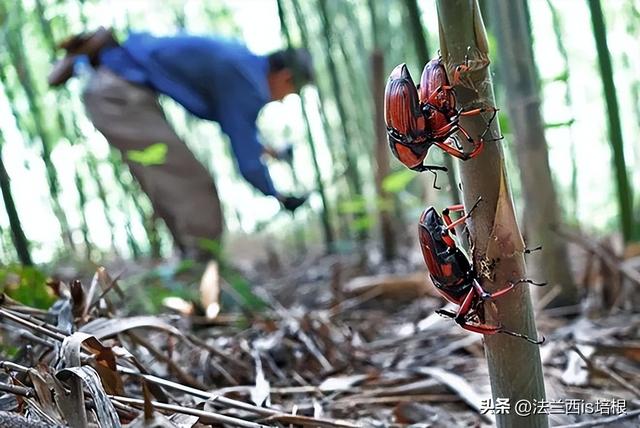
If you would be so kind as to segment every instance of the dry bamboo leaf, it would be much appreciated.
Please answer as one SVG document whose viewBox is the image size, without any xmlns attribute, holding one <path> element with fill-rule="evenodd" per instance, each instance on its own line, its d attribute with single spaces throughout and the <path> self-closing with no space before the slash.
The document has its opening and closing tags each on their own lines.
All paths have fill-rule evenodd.
<svg viewBox="0 0 640 428">
<path fill-rule="evenodd" d="M 182 428 L 191 428 L 199 421 L 199 417 L 192 415 L 188 415 L 176 413 L 169 418 L 177 427 Z"/>
<path fill-rule="evenodd" d="M 170 296 L 162 299 L 162 305 L 166 308 L 170 310 L 174 311 L 182 315 L 189 316 L 194 314 L 194 304 L 182 298 L 175 296 Z"/>
<path fill-rule="evenodd" d="M 54 397 L 57 404 L 70 428 L 84 428 L 88 426 L 86 411 L 84 404 L 84 396 L 82 388 L 82 381 L 76 377 L 69 379 L 68 382 L 70 389 L 70 393 L 68 393 L 60 381 L 56 378 L 52 376 L 52 384 L 55 392 Z"/>
<path fill-rule="evenodd" d="M 488 415 L 481 412 L 480 405 L 482 398 L 465 379 L 457 375 L 435 367 L 423 367 L 416 369 L 417 372 L 431 377 L 447 386 L 461 398 L 466 403 L 483 417 L 488 422 L 493 423 L 493 419 Z"/>
<path fill-rule="evenodd" d="M 177 428 L 178 426 L 168 418 L 154 411 L 153 405 L 147 382 L 143 381 L 143 392 L 144 402 L 143 407 L 144 411 L 129 424 L 128 423 L 127 428 Z"/>
<path fill-rule="evenodd" d="M 567 359 L 567 365 L 561 377 L 562 382 L 566 385 L 584 386 L 589 384 L 590 373 L 588 369 L 587 364 L 576 351 L 570 350 Z M 594 346 L 579 345 L 575 345 L 585 357 L 589 358 L 594 354 L 595 350 Z"/>
<path fill-rule="evenodd" d="M 56 377 L 64 381 L 74 379 L 79 379 L 88 390 L 93 400 L 94 407 L 98 417 L 96 422 L 100 428 L 120 428 L 121 426 L 118 415 L 112 403 L 102 387 L 99 376 L 93 368 L 86 366 L 81 367 L 74 367 L 63 369 L 56 373 Z M 80 393 L 81 402 L 77 404 L 84 409 L 83 391 L 81 386 Z"/>
<path fill-rule="evenodd" d="M 98 287 L 99 277 L 98 271 L 97 270 L 92 279 L 88 292 L 86 294 L 86 299 L 88 303 L 85 307 L 82 313 L 81 318 L 85 319 L 87 315 L 90 308 L 93 304 L 93 299 Z"/>
<path fill-rule="evenodd" d="M 99 374 L 103 385 L 110 394 L 120 394 L 124 389 L 123 384 L 120 376 L 117 371 L 116 359 L 112 348 L 104 346 L 100 341 L 93 336 L 83 332 L 77 332 L 63 340 L 60 351 L 62 367 L 76 367 L 80 366 L 80 358 L 81 348 L 91 353 L 95 356 L 94 368 Z"/>
<path fill-rule="evenodd" d="M 214 261 L 210 261 L 207 265 L 203 275 L 200 281 L 200 302 L 205 311 L 205 315 L 207 319 L 212 320 L 216 318 L 220 311 L 219 297 L 220 295 L 220 280 L 218 264 Z"/>
<path fill-rule="evenodd" d="M 127 428 L 177 428 L 181 426 L 177 424 L 170 419 L 158 413 L 154 413 L 150 419 L 146 419 L 143 414 L 140 415 L 135 419 L 125 426 Z M 196 417 L 196 421 L 200 418 Z M 182 425 L 183 426 L 190 426 L 188 425 Z"/>
<path fill-rule="evenodd" d="M 304 416 L 282 414 L 268 417 L 262 420 L 265 422 L 279 422 L 285 424 L 294 424 L 309 427 L 345 428 L 362 428 L 364 425 L 352 423 L 340 420 L 323 419 Z"/>
<path fill-rule="evenodd" d="M 98 318 L 83 326 L 79 331 L 91 334 L 101 340 L 118 334 L 128 330 L 139 328 L 153 328 L 162 330 L 177 336 L 183 336 L 180 331 L 163 320 L 159 317 L 151 316 L 134 316 L 136 317 L 118 318 Z"/>
<path fill-rule="evenodd" d="M 427 272 L 418 272 L 410 275 L 382 275 L 364 276 L 356 277 L 350 280 L 342 287 L 342 291 L 350 295 L 359 294 L 370 292 L 375 289 L 381 295 L 389 297 L 418 297 L 426 294 L 430 295 L 434 295 L 433 288 Z"/>
<path fill-rule="evenodd" d="M 343 391 L 348 389 L 356 385 L 369 377 L 369 375 L 361 374 L 346 376 L 332 377 L 326 378 L 318 387 L 320 391 L 325 392 Z"/>
<path fill-rule="evenodd" d="M 255 363 L 255 386 L 250 391 L 250 395 L 251 399 L 256 405 L 261 407 L 265 405 L 269 407 L 271 405 L 270 400 L 270 385 L 265 376 L 262 367 L 262 363 L 260 355 L 258 351 L 254 349 L 252 353 Z"/>
<path fill-rule="evenodd" d="M 73 330 L 73 324 L 72 303 L 70 298 L 64 298 L 66 299 L 61 299 L 54 303 L 50 310 L 52 313 L 56 314 L 57 322 L 56 327 L 67 334 L 71 334 Z"/>
<path fill-rule="evenodd" d="M 29 369 L 28 374 L 36 394 L 38 401 L 43 412 L 58 423 L 62 423 L 63 421 L 59 412 L 54 402 L 47 382 L 43 376 L 37 370 L 47 370 L 45 366 L 39 366 L 38 369 Z"/>
<path fill-rule="evenodd" d="M 393 413 L 396 422 L 403 424 L 413 424 L 422 423 L 426 426 L 443 427 L 450 427 L 457 426 L 456 420 L 446 411 L 441 408 L 421 403 L 410 402 L 406 403 L 400 403 L 394 408 Z"/>
<path fill-rule="evenodd" d="M 15 413 L 0 411 L 0 426 L 4 428 L 52 428 L 52 426 L 46 423 L 38 421 L 34 421 L 24 416 Z"/>
</svg>

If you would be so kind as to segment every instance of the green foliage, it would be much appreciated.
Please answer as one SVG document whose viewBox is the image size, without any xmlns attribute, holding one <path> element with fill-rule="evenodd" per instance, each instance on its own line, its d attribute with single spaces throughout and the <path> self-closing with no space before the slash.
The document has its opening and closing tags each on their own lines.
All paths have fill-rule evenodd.
<svg viewBox="0 0 640 428">
<path fill-rule="evenodd" d="M 365 216 L 361 216 L 356 219 L 351 223 L 354 230 L 358 231 L 369 230 L 373 225 L 375 221 L 373 217 L 374 216 L 366 215 Z"/>
<path fill-rule="evenodd" d="M 225 264 L 220 266 L 220 275 L 230 286 L 237 296 L 230 296 L 238 303 L 250 312 L 260 311 L 266 309 L 267 305 L 264 301 L 254 294 L 251 288 L 251 284 L 244 276 L 229 265 Z M 237 301 L 236 297 L 240 297 L 240 301 Z M 222 304 L 225 305 L 224 296 Z"/>
<path fill-rule="evenodd" d="M 498 121 L 500 129 L 503 135 L 504 134 L 511 134 L 511 130 L 510 123 L 508 116 L 505 114 L 500 114 L 496 117 L 498 117 Z"/>
<path fill-rule="evenodd" d="M 382 187 L 385 192 L 392 193 L 397 193 L 403 190 L 419 175 L 414 172 L 408 169 L 403 169 L 398 171 L 397 171 L 390 174 L 385 177 L 382 183 Z"/>
<path fill-rule="evenodd" d="M 231 287 L 233 292 L 238 295 L 231 298 L 239 297 L 239 299 L 235 299 L 237 304 L 239 304 L 250 312 L 263 310 L 266 306 L 266 303 L 252 292 L 250 282 L 236 270 L 232 266 L 227 260 L 223 251 L 223 248 L 220 241 L 205 239 L 201 239 L 199 243 L 200 248 L 210 253 L 213 259 L 217 260 L 220 271 L 220 275 Z"/>
<path fill-rule="evenodd" d="M 195 283 L 196 275 L 192 272 L 187 272 L 184 266 L 179 265 L 175 267 L 160 266 L 155 269 L 138 276 L 132 277 L 127 279 L 125 292 L 127 296 L 126 309 L 134 313 L 160 313 L 164 311 L 163 300 L 168 297 L 179 297 L 188 301 L 198 301 L 198 289 Z"/>
<path fill-rule="evenodd" d="M 163 165 L 166 161 L 166 157 L 168 150 L 167 144 L 159 142 L 151 145 L 142 150 L 130 150 L 126 152 L 126 156 L 130 161 L 138 163 L 144 166 Z"/>
<path fill-rule="evenodd" d="M 10 297 L 26 305 L 43 309 L 48 309 L 55 300 L 52 290 L 46 285 L 46 276 L 43 272 L 33 266 L 10 265 L 5 267 L 0 268 L 0 284 L 4 292 Z"/>
<path fill-rule="evenodd" d="M 365 198 L 360 196 L 350 200 L 344 201 L 340 204 L 338 208 L 340 213 L 347 214 L 360 214 L 366 211 L 366 202 Z"/>
<path fill-rule="evenodd" d="M 10 344 L 5 344 L 0 342 L 0 354 L 4 360 L 13 360 L 18 356 L 20 349 L 19 347 L 14 346 Z"/>
</svg>

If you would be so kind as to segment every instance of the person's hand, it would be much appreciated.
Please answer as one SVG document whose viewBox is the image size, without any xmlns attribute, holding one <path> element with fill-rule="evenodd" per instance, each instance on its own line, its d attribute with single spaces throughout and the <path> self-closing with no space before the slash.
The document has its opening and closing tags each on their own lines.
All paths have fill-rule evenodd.
<svg viewBox="0 0 640 428">
<path fill-rule="evenodd" d="M 288 163 L 292 163 L 293 159 L 293 147 L 290 143 L 284 147 L 276 151 L 276 158 L 281 161 L 287 162 Z"/>
<path fill-rule="evenodd" d="M 293 213 L 297 208 L 304 204 L 308 197 L 308 195 L 297 196 L 291 195 L 278 195 L 277 197 L 281 204 L 282 204 L 283 208 Z"/>
<path fill-rule="evenodd" d="M 289 163 L 293 162 L 293 147 L 291 144 L 287 144 L 287 145 L 281 148 L 277 149 L 271 146 L 265 146 L 264 149 L 265 154 L 266 154 L 272 158 L 277 160 L 282 161 Z"/>
</svg>

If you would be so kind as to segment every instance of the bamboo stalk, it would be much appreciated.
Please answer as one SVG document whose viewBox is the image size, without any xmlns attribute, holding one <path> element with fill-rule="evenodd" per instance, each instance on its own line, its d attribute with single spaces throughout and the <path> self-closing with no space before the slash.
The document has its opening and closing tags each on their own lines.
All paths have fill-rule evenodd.
<svg viewBox="0 0 640 428">
<path fill-rule="evenodd" d="M 308 115 L 305 104 L 304 94 L 300 91 L 300 106 L 303 117 L 305 131 L 310 152 L 313 168 L 316 187 L 322 201 L 321 219 L 325 244 L 327 252 L 333 252 L 334 238 L 330 217 L 329 203 L 322 178 L 321 171 L 318 161 L 317 156 L 316 144 L 312 134 Z M 289 49 L 292 45 L 291 35 L 289 31 L 283 6 L 283 0 L 277 0 L 278 11 L 282 32 L 286 43 Z"/>
<path fill-rule="evenodd" d="M 21 2 L 16 2 L 12 11 L 15 16 L 15 24 L 5 35 L 6 46 L 18 79 L 26 97 L 30 113 L 33 119 L 35 129 L 41 144 L 41 155 L 45 167 L 47 180 L 52 200 L 53 210 L 60 224 L 62 235 L 70 249 L 75 250 L 75 245 L 71 236 L 70 226 L 62 206 L 60 194 L 60 186 L 57 171 L 51 159 L 51 152 L 53 144 L 49 131 L 45 126 L 46 120 L 36 90 L 36 84 L 26 57 L 22 39 L 23 35 L 24 13 Z"/>
<path fill-rule="evenodd" d="M 396 257 L 397 247 L 391 210 L 394 199 L 383 187 L 383 179 L 390 174 L 389 153 L 384 117 L 385 56 L 381 46 L 381 39 L 379 35 L 378 16 L 374 0 L 368 2 L 374 38 L 374 50 L 371 54 L 371 83 L 374 109 L 375 149 L 375 167 L 374 181 L 378 202 L 378 216 L 383 247 L 383 253 L 386 260 L 391 260 Z"/>
<path fill-rule="evenodd" d="M 543 245 L 543 250 L 531 255 L 532 278 L 539 282 L 547 282 L 553 287 L 547 287 L 537 290 L 544 295 L 556 287 L 561 291 L 550 302 L 549 307 L 570 306 L 578 303 L 578 291 L 571 275 L 570 262 L 565 241 L 558 236 L 554 229 L 561 223 L 561 217 L 550 167 L 542 115 L 539 83 L 534 61 L 532 46 L 533 42 L 529 30 L 528 13 L 525 2 L 518 0 L 509 2 L 495 2 L 491 3 L 501 56 L 500 71 L 506 88 L 509 117 L 515 131 L 515 145 L 522 183 L 522 191 L 525 204 L 524 217 L 527 238 L 532 245 Z"/>
<path fill-rule="evenodd" d="M 352 197 L 363 197 L 363 187 L 357 164 L 357 157 L 353 152 L 353 148 L 354 144 L 357 139 L 352 135 L 347 123 L 348 119 L 340 80 L 336 63 L 333 56 L 332 51 L 334 45 L 331 20 L 328 11 L 326 0 L 318 0 L 317 2 L 321 18 L 323 33 L 323 39 L 327 58 L 327 62 L 335 101 L 339 116 L 343 138 L 346 170 L 345 172 Z M 367 233 L 364 231 L 358 234 L 360 239 L 366 239 Z"/>
<path fill-rule="evenodd" d="M 563 24 L 559 13 L 551 0 L 546 0 L 551 13 L 555 39 L 558 51 L 562 59 L 563 67 L 562 75 L 565 88 L 564 97 L 566 106 L 570 109 L 571 116 L 569 119 L 568 129 L 570 135 L 569 140 L 571 160 L 571 180 L 570 191 L 572 203 L 571 213 L 573 218 L 579 222 L 579 199 L 580 197 L 578 183 L 577 146 L 573 131 L 573 122 L 575 118 L 572 93 L 569 83 L 570 75 L 570 64 L 568 52 L 564 42 L 563 33 Z"/>
<path fill-rule="evenodd" d="M 29 242 L 22 228 L 20 218 L 15 205 L 11 188 L 10 179 L 5 167 L 2 157 L 2 150 L 4 138 L 0 129 L 0 187 L 5 208 L 9 221 L 13 243 L 20 263 L 26 266 L 33 265 L 30 253 Z"/>
<path fill-rule="evenodd" d="M 459 164 L 462 179 L 465 206 L 470 207 L 482 196 L 482 202 L 469 221 L 469 228 L 473 244 L 473 261 L 480 274 L 483 286 L 491 291 L 503 288 L 507 282 L 517 280 L 525 276 L 524 245 L 517 223 L 505 168 L 503 150 L 500 142 L 488 142 L 480 157 Z M 458 101 L 463 106 L 476 102 L 494 105 L 493 89 L 488 66 L 488 41 L 477 0 L 437 0 L 441 52 L 449 74 L 457 66 L 465 62 L 465 56 L 469 55 L 471 70 L 462 76 L 462 85 L 466 89 L 459 91 Z M 485 337 L 485 348 L 492 390 L 493 399 L 508 398 L 512 406 L 519 400 L 545 400 L 544 380 L 538 346 L 517 338 L 499 334 Z M 484 313 L 487 322 L 493 324 L 502 323 L 506 328 L 533 337 L 537 335 L 531 300 L 528 288 L 520 286 L 484 308 L 495 308 Z M 525 418 L 512 411 L 508 414 L 496 414 L 497 427 L 548 427 L 547 415 L 535 414 Z M 480 135 L 486 127 L 485 119 L 477 116 L 463 118 L 460 123 L 472 135 Z M 488 138 L 500 135 L 498 120 L 492 123 Z M 493 269 L 481 269 L 493 260 L 499 260 Z"/>
<path fill-rule="evenodd" d="M 626 243 L 640 237 L 634 235 L 633 212 L 632 203 L 633 199 L 632 190 L 630 186 L 624 153 L 624 145 L 615 84 L 613 78 L 613 71 L 610 53 L 607 43 L 606 26 L 600 0 L 589 0 L 588 3 L 591 15 L 592 25 L 598 56 L 598 62 L 607 109 L 608 129 L 612 153 L 612 164 L 616 182 L 618 203 L 620 216 L 620 223 L 623 237 Z"/>
<path fill-rule="evenodd" d="M 339 156 L 337 145 L 335 142 L 337 139 L 332 135 L 334 131 L 326 115 L 326 95 L 323 86 L 319 80 L 316 82 L 317 94 L 317 99 L 316 108 L 322 124 L 322 129 L 324 132 L 324 136 L 334 169 L 339 168 L 347 169 L 342 165 L 346 163 L 345 156 Z M 292 4 L 295 20 L 303 47 L 307 48 L 311 53 L 312 47 L 310 35 L 306 20 L 298 1 L 293 1 Z M 346 239 L 349 235 L 349 227 L 346 216 L 338 216 L 338 235 Z M 339 192 L 335 201 L 338 206 L 345 201 L 345 192 Z M 343 153 L 345 149 L 343 145 L 342 149 Z"/>
</svg>

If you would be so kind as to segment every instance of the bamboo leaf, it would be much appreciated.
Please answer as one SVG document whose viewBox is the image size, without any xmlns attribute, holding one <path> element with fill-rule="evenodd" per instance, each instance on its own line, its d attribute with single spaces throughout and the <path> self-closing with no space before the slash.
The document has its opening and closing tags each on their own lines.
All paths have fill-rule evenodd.
<svg viewBox="0 0 640 428">
<path fill-rule="evenodd" d="M 418 176 L 415 172 L 407 169 L 402 169 L 402 170 L 394 172 L 390 174 L 385 177 L 382 183 L 382 187 L 385 192 L 392 193 L 397 193 L 405 189 L 409 184 L 412 181 Z"/>
<path fill-rule="evenodd" d="M 151 145 L 142 150 L 130 150 L 126 152 L 127 159 L 145 166 L 161 165 L 165 163 L 168 150 L 167 144 L 159 142 Z"/>
</svg>

